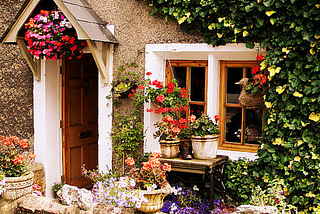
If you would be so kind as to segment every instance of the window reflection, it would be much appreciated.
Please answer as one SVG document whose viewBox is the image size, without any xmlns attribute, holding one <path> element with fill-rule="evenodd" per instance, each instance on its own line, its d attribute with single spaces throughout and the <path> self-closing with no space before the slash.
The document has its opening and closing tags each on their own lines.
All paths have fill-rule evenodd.
<svg viewBox="0 0 320 214">
<path fill-rule="evenodd" d="M 246 123 L 245 136 L 245 143 L 252 144 L 259 144 L 259 140 L 260 142 L 262 138 L 262 114 L 263 110 L 261 109 L 248 109 L 245 114 L 246 116 L 246 120 L 245 118 Z"/>
<path fill-rule="evenodd" d="M 230 142 L 241 143 L 241 126 L 242 114 L 242 110 L 241 108 L 231 107 L 227 107 L 226 110 L 226 134 L 225 138 L 227 142 Z"/>
<path fill-rule="evenodd" d="M 227 92 L 226 97 L 227 103 L 238 103 L 238 98 L 240 94 L 241 90 L 241 86 L 239 85 L 234 84 L 243 78 L 243 69 L 241 68 L 227 68 Z"/>
<path fill-rule="evenodd" d="M 198 118 L 204 113 L 204 106 L 196 105 L 190 105 L 190 115 L 195 115 L 197 119 Z"/>
<path fill-rule="evenodd" d="M 187 68 L 188 67 L 174 67 L 173 72 L 174 74 L 174 78 L 176 78 L 179 88 L 180 87 L 188 88 L 186 86 Z"/>
<path fill-rule="evenodd" d="M 199 101 L 204 102 L 205 94 L 205 68 L 203 67 L 191 67 L 191 101 Z"/>
</svg>

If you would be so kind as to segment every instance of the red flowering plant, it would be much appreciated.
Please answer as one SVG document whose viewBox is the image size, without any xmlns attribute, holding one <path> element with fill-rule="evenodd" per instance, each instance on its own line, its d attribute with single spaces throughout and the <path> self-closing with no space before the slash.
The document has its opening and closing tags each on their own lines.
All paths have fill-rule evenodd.
<svg viewBox="0 0 320 214">
<path fill-rule="evenodd" d="M 263 93 L 264 89 L 264 88 L 267 84 L 267 78 L 265 74 L 264 73 L 265 64 L 264 57 L 262 54 L 258 54 L 256 58 L 257 63 L 251 70 L 252 77 L 248 79 L 247 85 L 246 88 L 246 92 L 253 94 L 259 94 Z"/>
<path fill-rule="evenodd" d="M 159 114 L 170 115 L 175 117 L 188 110 L 189 100 L 189 95 L 188 91 L 184 88 L 177 85 L 177 81 L 174 79 L 165 86 L 164 87 L 164 83 L 158 80 L 153 80 L 147 79 L 145 85 L 137 86 L 145 89 L 145 100 L 154 104 L 153 108 L 148 108 L 146 112 L 154 112 L 155 114 Z M 151 76 L 151 72 L 146 72 L 147 76 Z"/>
<path fill-rule="evenodd" d="M 125 163 L 131 167 L 130 173 L 133 178 L 135 179 L 136 183 L 136 188 L 139 188 L 143 190 L 147 190 L 149 191 L 158 189 L 162 189 L 167 187 L 168 182 L 166 178 L 166 172 L 170 172 L 171 170 L 171 165 L 170 165 L 166 163 L 162 164 L 159 159 L 161 155 L 159 154 L 161 153 L 152 153 L 148 160 L 148 161 L 140 163 L 142 164 L 141 168 L 136 167 L 136 163 L 132 157 L 126 159 Z"/>
<path fill-rule="evenodd" d="M 172 116 L 168 115 L 166 115 L 166 116 L 162 118 L 163 119 L 159 121 L 154 124 L 155 127 L 159 129 L 153 134 L 154 138 L 160 137 L 160 140 L 174 140 L 178 139 L 179 134 L 183 129 L 187 128 L 187 120 L 183 118 L 178 119 L 174 119 Z"/>
<path fill-rule="evenodd" d="M 56 11 L 50 11 L 41 10 L 39 15 L 38 13 L 34 18 L 30 18 L 29 22 L 24 25 L 27 30 L 25 34 L 25 39 L 29 47 L 29 53 L 30 53 L 37 58 L 51 59 L 56 60 L 65 57 L 69 59 L 74 58 L 80 58 L 83 54 L 83 50 L 87 45 L 86 41 L 81 41 L 77 40 L 77 35 L 74 29 L 71 24 L 66 18 L 60 10 Z"/>
<path fill-rule="evenodd" d="M 0 172 L 1 172 L 7 177 L 19 177 L 25 175 L 29 173 L 29 171 L 26 166 L 29 162 L 30 160 L 35 158 L 35 154 L 29 154 L 27 159 L 25 155 L 29 152 L 25 151 L 28 147 L 28 140 L 24 139 L 20 140 L 19 138 L 15 136 L 11 137 L 5 137 L 0 135 L 0 143 L 3 145 L 1 149 L 0 156 Z"/>
</svg>

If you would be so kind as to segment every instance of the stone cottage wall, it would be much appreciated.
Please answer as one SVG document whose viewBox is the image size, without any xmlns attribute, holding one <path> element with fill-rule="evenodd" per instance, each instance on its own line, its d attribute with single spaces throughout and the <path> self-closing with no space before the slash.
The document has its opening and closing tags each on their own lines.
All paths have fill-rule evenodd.
<svg viewBox="0 0 320 214">
<path fill-rule="evenodd" d="M 144 50 L 146 44 L 182 43 L 202 43 L 204 42 L 203 38 L 197 35 L 191 35 L 182 31 L 178 23 L 169 21 L 167 23 L 164 18 L 156 16 L 149 15 L 151 9 L 145 1 L 141 0 L 87 0 L 96 12 L 105 22 L 114 26 L 114 34 L 119 43 L 115 48 L 114 52 L 113 73 L 119 73 L 118 69 L 120 65 L 123 65 L 123 60 L 126 64 L 132 62 L 137 55 L 138 50 Z M 125 104 L 118 108 L 118 109 L 122 115 L 128 114 L 131 110 L 133 106 L 129 105 L 130 101 L 125 99 L 120 100 Z M 139 58 L 138 62 L 139 68 L 134 68 L 134 72 L 140 72 L 144 78 L 144 69 L 145 63 L 144 52 Z M 142 144 L 138 150 L 142 151 Z M 116 162 L 113 162 L 113 166 L 115 166 Z M 116 75 L 114 78 L 117 79 Z"/>
<path fill-rule="evenodd" d="M 33 77 L 19 49 L 18 45 L 14 45 L 0 44 L 0 135 L 12 136 L 13 135 L 23 138 L 32 139 L 34 131 L 33 126 Z M 0 35 L 1 37 L 20 8 L 24 0 L 0 0 Z M 0 145 L 1 150 L 2 145 Z"/>
</svg>

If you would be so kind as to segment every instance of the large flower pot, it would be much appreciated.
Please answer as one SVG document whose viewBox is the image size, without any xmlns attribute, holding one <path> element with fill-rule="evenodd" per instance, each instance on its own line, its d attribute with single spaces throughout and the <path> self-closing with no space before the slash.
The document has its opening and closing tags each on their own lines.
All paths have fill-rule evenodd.
<svg viewBox="0 0 320 214">
<path fill-rule="evenodd" d="M 219 137 L 219 135 L 205 135 L 204 137 L 191 135 L 191 139 L 193 152 L 193 157 L 197 159 L 209 159 L 216 158 L 217 154 L 217 149 Z"/>
<path fill-rule="evenodd" d="M 162 208 L 163 204 L 163 200 L 167 195 L 172 193 L 172 189 L 170 185 L 168 183 L 163 189 L 159 189 L 150 191 L 143 190 L 144 196 L 144 197 L 148 199 L 148 202 L 146 203 L 144 202 L 142 203 L 140 208 L 136 208 L 139 210 L 143 212 L 144 213 L 154 213 L 158 211 Z"/>
<path fill-rule="evenodd" d="M 18 177 L 5 177 L 5 184 L 4 188 L 6 189 L 6 193 L 5 191 L 2 195 L 2 199 L 13 200 L 17 199 L 23 196 L 32 192 L 33 179 L 34 173 L 30 171 L 31 172 L 27 175 Z"/>
<path fill-rule="evenodd" d="M 180 140 L 160 140 L 161 154 L 163 158 L 174 158 L 178 157 L 179 153 L 179 150 Z"/>
</svg>

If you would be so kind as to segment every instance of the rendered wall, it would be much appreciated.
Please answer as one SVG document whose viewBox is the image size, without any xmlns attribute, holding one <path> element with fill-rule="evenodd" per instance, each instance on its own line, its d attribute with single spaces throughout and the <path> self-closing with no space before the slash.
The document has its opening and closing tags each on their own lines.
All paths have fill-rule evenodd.
<svg viewBox="0 0 320 214">
<path fill-rule="evenodd" d="M 14 45 L 0 44 L 0 134 L 8 136 L 13 135 L 23 138 L 31 139 L 32 142 L 34 132 L 33 125 L 33 77 L 19 49 L 18 45 Z M 0 37 L 2 35 L 20 8 L 24 0 L 0 0 Z"/>
</svg>

